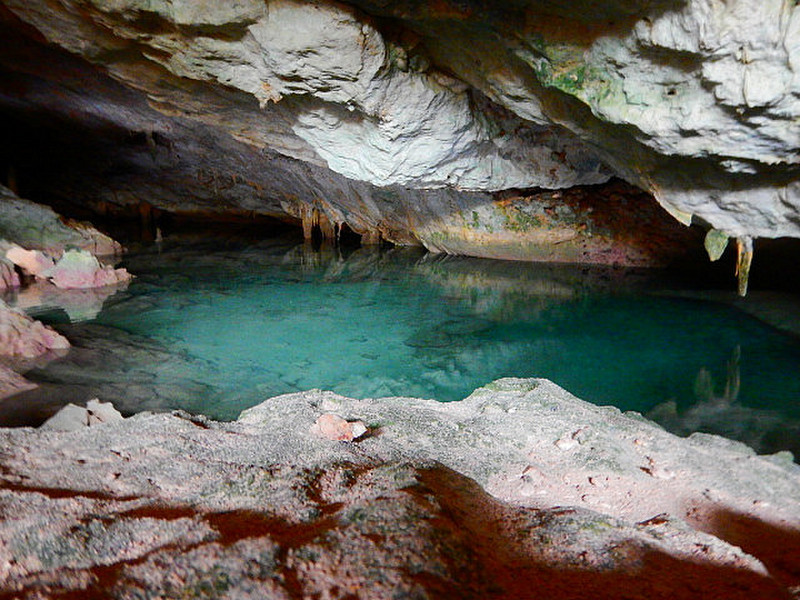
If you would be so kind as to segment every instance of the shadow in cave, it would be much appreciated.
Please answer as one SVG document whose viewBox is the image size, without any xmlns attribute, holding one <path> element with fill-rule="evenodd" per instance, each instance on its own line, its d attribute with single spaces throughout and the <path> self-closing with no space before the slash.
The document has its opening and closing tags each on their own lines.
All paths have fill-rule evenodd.
<svg viewBox="0 0 800 600">
<path fill-rule="evenodd" d="M 754 518 L 737 521 L 734 527 L 727 525 L 730 512 L 718 512 L 710 532 L 733 544 L 742 543 L 742 547 L 769 565 L 771 577 L 729 564 L 714 563 L 709 558 L 709 548 L 696 548 L 692 558 L 673 556 L 658 546 L 656 533 L 646 544 L 641 538 L 606 540 L 585 531 L 559 531 L 560 526 L 570 527 L 570 514 L 578 514 L 578 509 L 556 507 L 542 511 L 508 506 L 491 497 L 474 481 L 446 468 L 437 467 L 423 471 L 421 482 L 432 491 L 459 532 L 468 540 L 476 560 L 491 578 L 494 589 L 486 597 L 509 598 L 557 598 L 561 599 L 598 598 L 630 599 L 749 598 L 791 598 L 790 591 L 782 586 L 796 585 L 800 559 L 800 531 L 776 529 Z M 778 548 L 789 542 L 781 561 L 777 560 Z M 448 589 L 442 588 L 438 597 L 447 597 Z M 600 531 L 587 523 L 587 531 Z"/>
<path fill-rule="evenodd" d="M 765 522 L 750 515 L 741 513 L 725 507 L 715 506 L 710 508 L 702 523 L 697 524 L 698 528 L 742 549 L 762 561 L 769 572 L 776 580 L 788 587 L 800 590 L 800 530 Z"/>
<path fill-rule="evenodd" d="M 18 586 L 31 597 L 45 589 L 56 597 L 105 598 L 112 591 L 129 593 L 141 589 L 173 595 L 216 581 L 230 594 L 243 590 L 274 590 L 277 584 L 290 599 L 323 596 L 340 597 L 335 590 L 351 588 L 359 591 L 351 597 L 384 597 L 413 589 L 426 598 L 502 599 L 517 598 L 681 600 L 699 598 L 735 600 L 792 599 L 786 580 L 736 566 L 731 554 L 715 555 L 716 549 L 694 547 L 690 557 L 673 556 L 667 548 L 676 544 L 647 531 L 648 524 L 629 525 L 590 511 L 568 508 L 531 509 L 510 506 L 489 496 L 476 482 L 442 465 L 374 464 L 339 463 L 314 472 L 298 468 L 285 484 L 309 490 L 307 501 L 315 509 L 289 519 L 279 505 L 268 509 L 215 510 L 178 501 L 165 502 L 149 495 L 117 497 L 100 493 L 95 502 L 85 507 L 87 521 L 102 519 L 104 524 L 130 520 L 155 520 L 167 527 L 180 521 L 213 532 L 196 541 L 141 548 L 133 558 L 94 566 L 34 572 Z M 75 496 L 85 502 L 94 493 L 3 483 L 11 494 L 37 493 L 53 503 Z M 743 535 L 759 534 L 765 546 L 780 545 L 786 539 L 758 523 L 743 530 Z M 252 469 L 232 473 L 226 485 L 239 488 L 240 478 L 253 477 Z M 264 468 L 263 478 L 285 477 L 278 464 Z M 399 475 L 406 486 L 385 488 L 383 478 Z M 223 565 L 224 579 L 220 581 L 216 568 L 209 571 L 209 564 Z M 181 574 L 180 582 L 169 576 L 176 568 Z M 66 535 L 84 535 L 79 527 Z M 119 467 L 96 465 L 100 470 Z M 138 501 L 132 510 L 129 500 Z"/>
</svg>

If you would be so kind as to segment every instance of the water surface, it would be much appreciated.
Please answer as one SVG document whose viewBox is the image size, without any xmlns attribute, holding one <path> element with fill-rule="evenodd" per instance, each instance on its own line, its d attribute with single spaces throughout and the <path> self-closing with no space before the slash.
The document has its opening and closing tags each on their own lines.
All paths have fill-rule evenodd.
<svg viewBox="0 0 800 600">
<path fill-rule="evenodd" d="M 234 419 L 241 410 L 276 394 L 321 387 L 354 397 L 409 396 L 451 401 L 463 398 L 476 388 L 503 376 L 547 377 L 585 400 L 646 413 L 679 434 L 704 429 L 741 439 L 764 451 L 797 447 L 800 434 L 800 341 L 726 304 L 671 296 L 669 286 L 650 273 L 433 256 L 414 250 L 315 251 L 307 247 L 273 241 L 222 248 L 209 244 L 153 246 L 128 257 L 125 265 L 138 276 L 128 289 L 109 297 L 97 315 L 33 305 L 29 311 L 61 328 L 76 347 L 68 356 L 28 375 L 44 384 L 35 403 L 81 401 L 96 396 L 113 401 L 126 411 L 180 408 L 222 419 Z"/>
</svg>

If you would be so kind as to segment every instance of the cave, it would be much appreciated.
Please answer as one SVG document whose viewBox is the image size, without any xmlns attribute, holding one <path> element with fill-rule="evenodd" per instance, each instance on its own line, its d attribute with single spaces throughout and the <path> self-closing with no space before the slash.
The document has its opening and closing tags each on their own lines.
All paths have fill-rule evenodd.
<svg viewBox="0 0 800 600">
<path fill-rule="evenodd" d="M 17 598 L 510 598 L 796 598 L 800 592 L 800 146 L 800 7 L 780 0 L 435 1 L 319 0 L 0 0 L 0 512 L 0 595 Z"/>
</svg>

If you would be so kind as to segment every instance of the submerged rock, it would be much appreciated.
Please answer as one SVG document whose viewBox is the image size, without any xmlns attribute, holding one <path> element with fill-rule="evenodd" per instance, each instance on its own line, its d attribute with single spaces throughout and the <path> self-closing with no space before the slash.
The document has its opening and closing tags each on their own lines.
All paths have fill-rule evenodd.
<svg viewBox="0 0 800 600">
<path fill-rule="evenodd" d="M 320 390 L 282 396 L 245 411 L 236 423 L 219 423 L 185 414 L 142 414 L 100 427 L 68 432 L 1 429 L 0 507 L 16 518 L 0 521 L 0 590 L 24 598 L 66 593 L 126 598 L 142 594 L 176 596 L 223 594 L 232 597 L 422 597 L 697 598 L 789 598 L 789 587 L 799 585 L 800 515 L 800 468 L 785 456 L 759 457 L 741 445 L 708 435 L 679 439 L 642 418 L 587 404 L 545 380 L 500 380 L 460 402 L 446 404 L 406 398 L 353 400 Z M 368 423 L 371 435 L 356 444 L 335 444 L 308 431 L 322 415 L 333 414 Z M 577 444 L 560 450 L 554 442 L 567 437 Z"/>
<path fill-rule="evenodd" d="M 13 396 L 21 392 L 27 391 L 36 388 L 36 384 L 30 382 L 13 370 L 0 363 L 0 400 Z"/>
<path fill-rule="evenodd" d="M 0 356 L 5 356 L 27 358 L 33 358 L 51 351 L 66 350 L 70 345 L 67 339 L 49 327 L 28 317 L 23 313 L 9 307 L 4 301 L 0 300 Z"/>
</svg>

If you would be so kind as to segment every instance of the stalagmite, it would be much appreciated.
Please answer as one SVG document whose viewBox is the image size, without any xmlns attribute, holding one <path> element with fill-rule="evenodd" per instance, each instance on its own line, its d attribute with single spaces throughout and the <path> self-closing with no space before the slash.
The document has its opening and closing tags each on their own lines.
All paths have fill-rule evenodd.
<svg viewBox="0 0 800 600">
<path fill-rule="evenodd" d="M 738 278 L 738 292 L 740 296 L 746 296 L 748 285 L 749 276 L 753 255 L 753 249 L 752 238 L 744 236 L 737 239 L 737 261 L 736 274 Z"/>
</svg>

